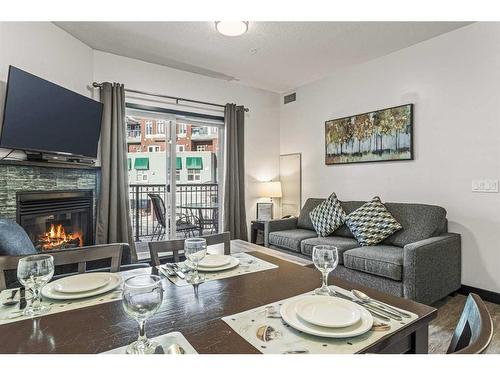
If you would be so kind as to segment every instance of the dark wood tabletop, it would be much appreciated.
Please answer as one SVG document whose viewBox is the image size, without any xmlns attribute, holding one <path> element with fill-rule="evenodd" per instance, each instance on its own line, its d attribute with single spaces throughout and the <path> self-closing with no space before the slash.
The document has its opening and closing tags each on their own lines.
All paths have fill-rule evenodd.
<svg viewBox="0 0 500 375">
<path fill-rule="evenodd" d="M 278 265 L 279 268 L 208 282 L 200 285 L 196 294 L 192 285 L 180 287 L 170 283 L 167 279 L 163 280 L 165 291 L 162 308 L 147 322 L 147 336 L 153 337 L 173 331 L 180 331 L 199 353 L 260 353 L 229 327 L 220 318 L 310 291 L 320 285 L 320 275 L 318 271 L 266 254 L 265 249 L 245 242 L 244 249 L 260 249 L 250 254 Z M 3 325 L 0 326 L 0 353 L 98 353 L 126 345 L 136 339 L 138 331 L 137 323 L 124 313 L 121 301 L 116 301 Z M 407 352 L 426 353 L 428 346 L 428 325 L 438 312 L 434 308 L 408 300 L 392 296 L 336 278 L 331 278 L 330 283 L 348 289 L 356 288 L 364 291 L 372 297 L 417 314 L 418 319 L 365 348 L 362 352 Z M 237 241 L 232 241 L 235 252 L 240 251 Z"/>
</svg>

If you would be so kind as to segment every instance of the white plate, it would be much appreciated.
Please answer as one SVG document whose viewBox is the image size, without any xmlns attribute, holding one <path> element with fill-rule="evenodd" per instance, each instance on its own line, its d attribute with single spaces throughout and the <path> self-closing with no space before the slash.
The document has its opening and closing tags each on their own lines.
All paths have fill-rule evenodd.
<svg viewBox="0 0 500 375">
<path fill-rule="evenodd" d="M 224 266 L 230 263 L 232 257 L 228 255 L 212 254 L 208 254 L 203 260 L 199 262 L 199 267 L 208 268 L 215 268 Z"/>
<path fill-rule="evenodd" d="M 86 292 L 97 289 L 103 287 L 109 283 L 111 279 L 110 275 L 107 273 L 87 273 L 85 274 L 80 274 L 67 277 L 54 281 L 53 289 L 58 292 L 63 293 L 81 293 Z"/>
<path fill-rule="evenodd" d="M 339 328 L 351 326 L 359 321 L 361 317 L 360 311 L 357 307 L 357 305 L 352 302 L 337 298 L 333 298 L 329 296 L 314 295 L 302 298 L 296 305 L 296 312 L 299 317 L 309 323 L 323 327 L 334 328 Z"/>
<path fill-rule="evenodd" d="M 373 324 L 373 317 L 366 309 L 358 305 L 355 306 L 360 310 L 361 319 L 358 322 L 351 326 L 340 328 L 330 328 L 318 326 L 307 322 L 300 318 L 295 311 L 296 305 L 304 296 L 288 300 L 281 306 L 280 313 L 284 321 L 292 327 L 298 330 L 311 335 L 329 338 L 345 338 L 357 336 L 365 333 L 370 330 Z M 337 297 L 329 297 L 333 299 Z"/>
<path fill-rule="evenodd" d="M 229 257 L 231 258 L 229 263 L 223 266 L 210 268 L 199 266 L 198 270 L 202 272 L 212 272 L 221 271 L 237 267 L 239 264 L 239 259 L 238 259 L 234 257 Z M 190 261 L 186 260 L 185 263 L 189 268 L 194 268 L 194 267 Z"/>
<path fill-rule="evenodd" d="M 68 300 L 84 298 L 90 297 L 105 293 L 110 291 L 116 288 L 121 284 L 122 280 L 119 274 L 113 273 L 95 273 L 100 274 L 108 275 L 110 279 L 108 283 L 102 287 L 90 291 L 78 293 L 62 293 L 55 290 L 54 286 L 59 280 L 54 281 L 45 285 L 42 289 L 42 295 L 47 298 L 59 300 Z"/>
</svg>

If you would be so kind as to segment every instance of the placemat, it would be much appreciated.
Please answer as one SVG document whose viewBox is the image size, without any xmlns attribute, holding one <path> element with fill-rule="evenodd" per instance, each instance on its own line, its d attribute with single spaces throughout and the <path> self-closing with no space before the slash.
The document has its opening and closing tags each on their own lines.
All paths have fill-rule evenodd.
<svg viewBox="0 0 500 375">
<path fill-rule="evenodd" d="M 177 344 L 185 350 L 185 354 L 198 354 L 194 348 L 183 335 L 179 332 L 170 332 L 170 333 L 151 338 L 149 338 L 159 343 L 163 348 L 166 355 L 167 353 L 167 349 L 173 344 Z M 99 354 L 126 354 L 126 349 L 127 345 L 117 348 Z"/>
<path fill-rule="evenodd" d="M 231 254 L 232 257 L 238 258 L 240 262 L 238 266 L 234 268 L 217 272 L 198 272 L 205 276 L 205 282 L 237 276 L 277 268 L 278 266 L 246 253 Z M 170 276 L 163 270 L 162 266 L 158 266 L 159 271 L 173 283 L 178 286 L 190 285 L 187 281 L 176 276 Z M 179 266 L 184 266 L 184 262 L 179 262 Z"/>
<path fill-rule="evenodd" d="M 302 333 L 286 324 L 279 316 L 280 306 L 287 300 L 298 297 L 297 296 L 221 318 L 226 323 L 245 340 L 262 353 L 267 354 L 350 354 L 359 352 L 376 341 L 418 318 L 416 314 L 406 311 L 412 317 L 397 321 L 392 319 L 388 322 L 383 322 L 390 325 L 390 329 L 386 331 L 374 331 L 373 329 L 362 335 L 350 338 L 325 338 Z M 330 286 L 335 290 L 347 295 L 352 295 L 349 291 L 336 287 Z M 374 323 L 381 323 L 378 319 L 374 317 Z M 315 294 L 313 292 L 309 292 L 301 295 Z"/>
<path fill-rule="evenodd" d="M 51 308 L 40 316 L 48 315 L 71 310 L 82 308 L 95 305 L 121 300 L 122 286 L 121 284 L 119 287 L 107 293 L 91 297 L 73 300 L 56 300 L 42 297 L 42 304 Z M 12 289 L 8 289 L 0 292 L 0 325 L 7 324 L 22 320 L 31 319 L 31 317 L 22 315 L 22 311 L 19 310 L 19 304 L 12 306 L 4 306 L 3 304 L 11 294 Z M 139 269 L 121 272 L 119 274 L 123 280 L 134 275 L 139 274 L 146 273 L 145 268 Z M 30 295 L 28 290 L 26 294 L 27 299 Z M 19 299 L 19 293 L 17 293 L 16 298 Z M 146 270 L 150 272 L 150 268 Z"/>
</svg>

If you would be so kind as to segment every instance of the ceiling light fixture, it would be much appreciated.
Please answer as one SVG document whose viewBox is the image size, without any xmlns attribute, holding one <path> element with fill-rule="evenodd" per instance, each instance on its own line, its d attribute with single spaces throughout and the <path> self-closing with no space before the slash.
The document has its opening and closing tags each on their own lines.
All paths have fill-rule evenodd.
<svg viewBox="0 0 500 375">
<path fill-rule="evenodd" d="M 248 27 L 249 21 L 216 21 L 215 24 L 216 30 L 220 33 L 227 36 L 238 36 L 243 34 L 248 31 Z"/>
</svg>

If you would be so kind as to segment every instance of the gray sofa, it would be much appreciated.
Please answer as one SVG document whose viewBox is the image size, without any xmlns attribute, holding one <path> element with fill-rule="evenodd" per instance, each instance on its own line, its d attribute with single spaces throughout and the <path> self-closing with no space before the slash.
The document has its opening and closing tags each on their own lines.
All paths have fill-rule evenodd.
<svg viewBox="0 0 500 375">
<path fill-rule="evenodd" d="M 310 259 L 314 245 L 325 244 L 337 246 L 339 253 L 339 264 L 333 275 L 398 296 L 411 299 L 423 303 L 430 304 L 458 290 L 461 285 L 461 239 L 459 234 L 447 232 L 446 210 L 442 207 L 420 204 L 394 203 L 383 203 L 403 228 L 376 246 L 360 246 L 345 224 L 328 237 L 319 237 L 315 231 L 309 216 L 310 211 L 325 199 L 311 198 L 306 201 L 298 218 L 272 220 L 265 223 L 265 246 Z M 347 215 L 365 203 L 360 201 L 348 201 L 341 204 Z"/>
</svg>

